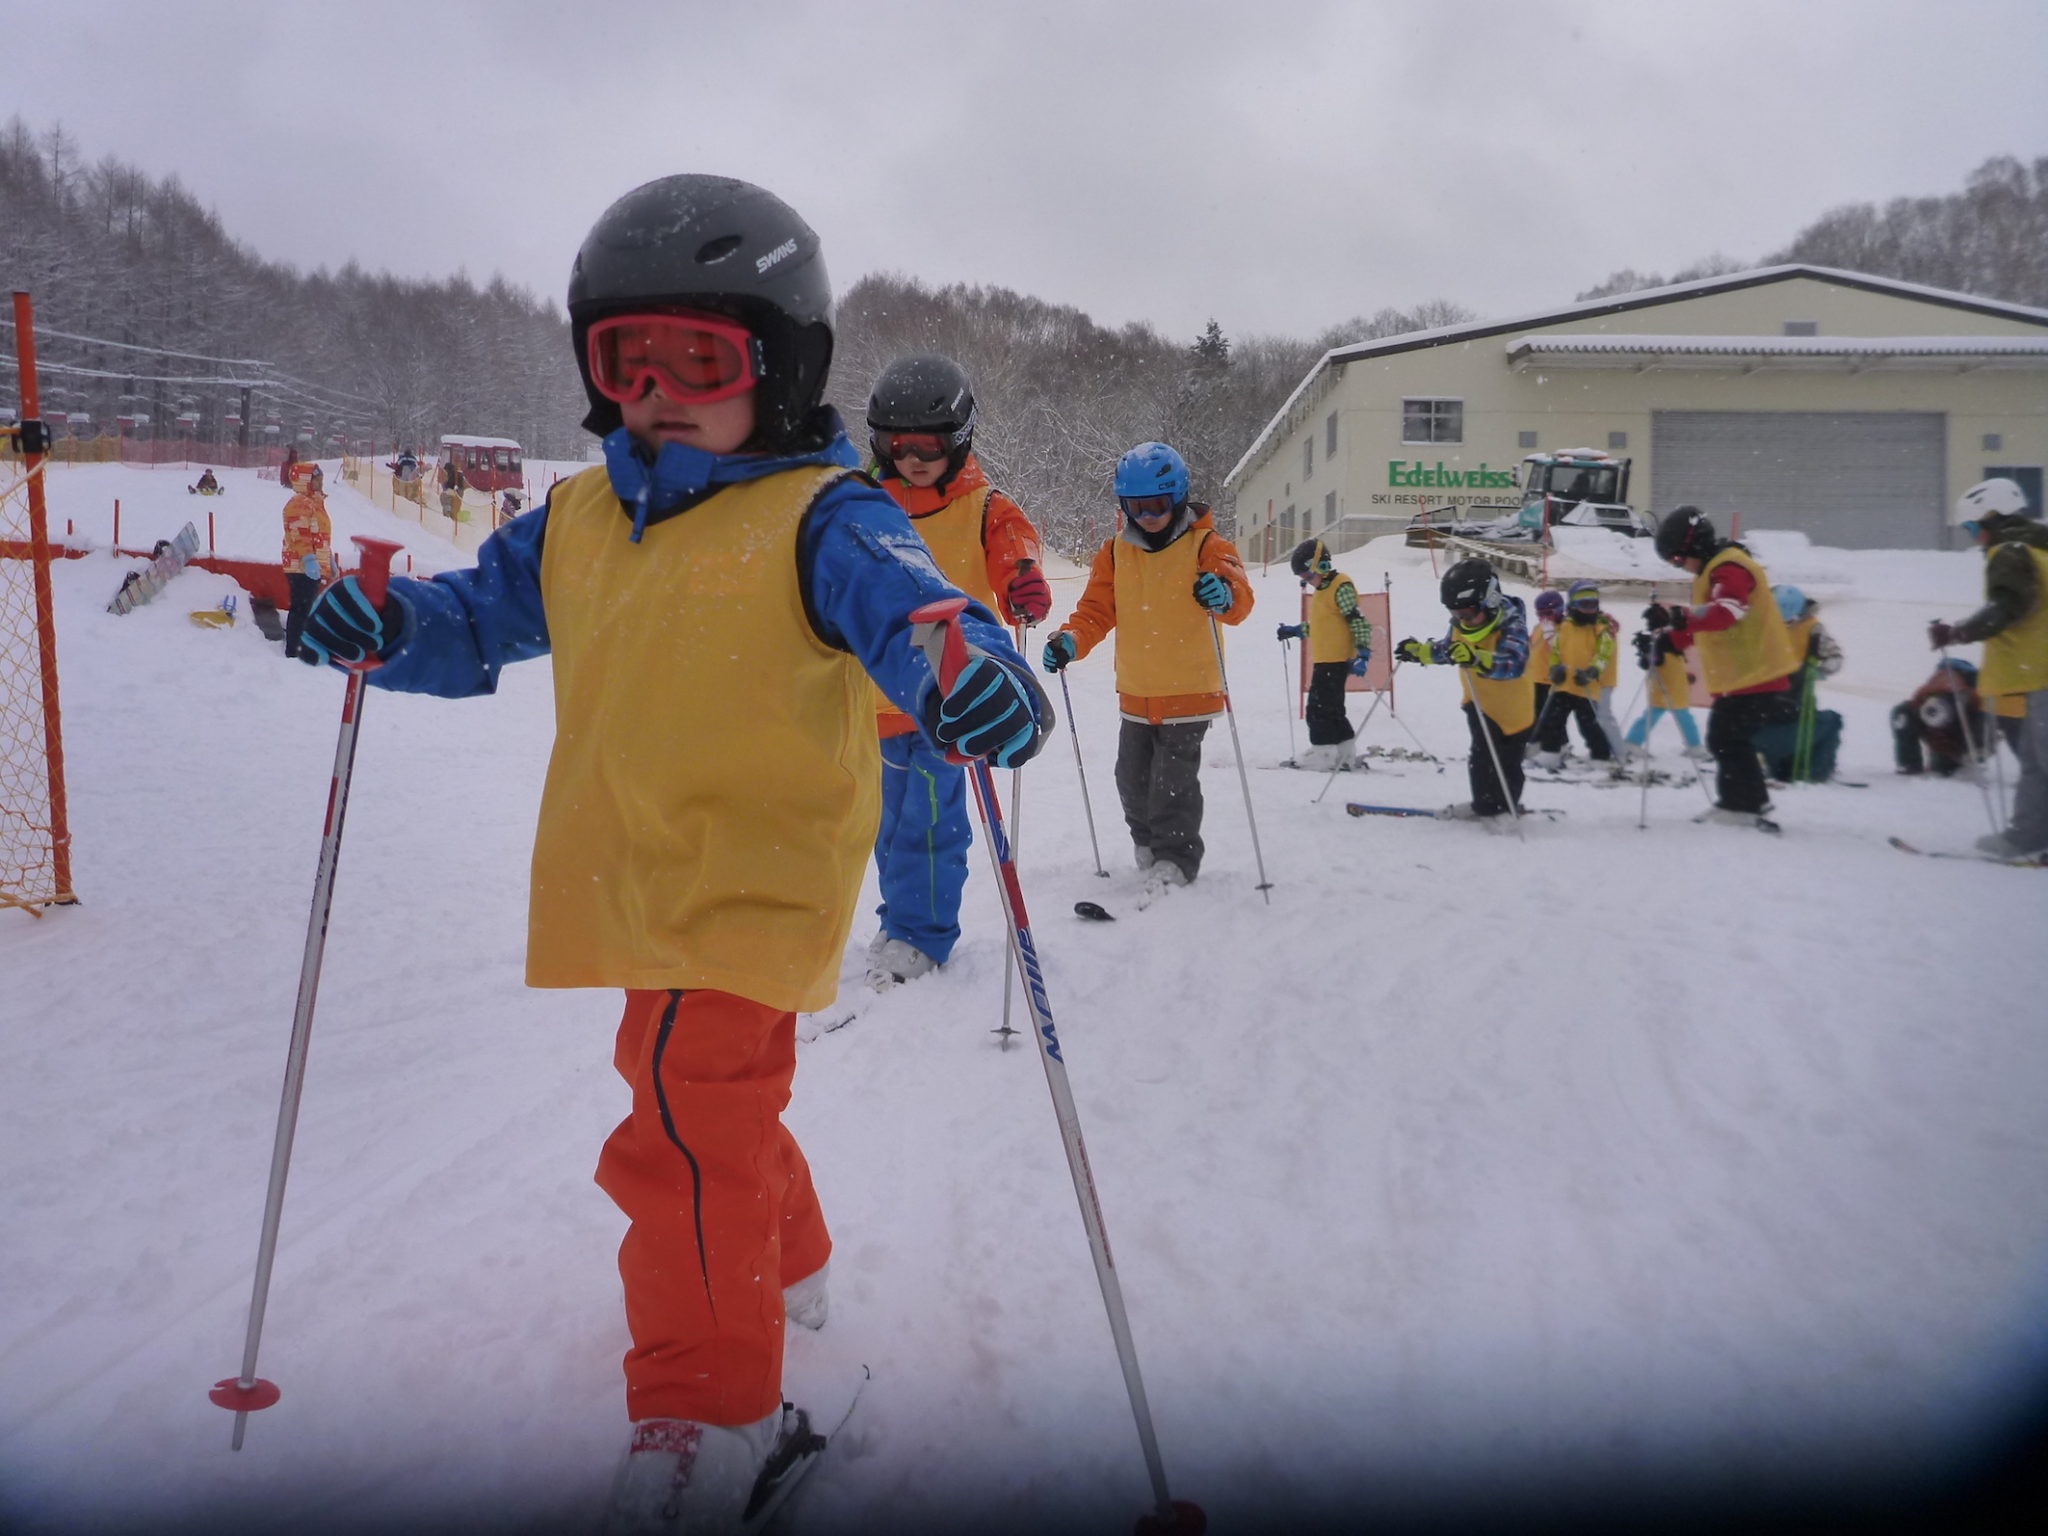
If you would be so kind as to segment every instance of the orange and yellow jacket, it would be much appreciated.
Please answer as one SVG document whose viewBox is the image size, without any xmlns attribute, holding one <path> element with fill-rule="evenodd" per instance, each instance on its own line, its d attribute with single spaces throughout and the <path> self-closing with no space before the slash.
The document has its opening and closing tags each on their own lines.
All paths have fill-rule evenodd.
<svg viewBox="0 0 2048 1536">
<path fill-rule="evenodd" d="M 1106 541 L 1094 559 L 1086 590 L 1062 628 L 1076 639 L 1076 660 L 1087 655 L 1112 629 L 1117 629 L 1116 676 L 1122 715 L 1150 724 L 1213 718 L 1223 713 L 1226 698 L 1208 611 L 1193 598 L 1194 583 L 1204 571 L 1221 576 L 1233 593 L 1233 605 L 1217 618 L 1235 626 L 1249 616 L 1255 601 L 1237 549 L 1216 530 L 1211 509 L 1194 503 L 1195 516 L 1185 533 L 1161 550 L 1151 552 L 1119 535 Z"/>
<path fill-rule="evenodd" d="M 324 503 L 324 495 L 301 489 L 293 495 L 283 510 L 283 537 L 282 562 L 287 574 L 305 574 L 302 561 L 310 554 L 318 560 L 321 580 L 332 580 L 337 573 L 331 548 L 331 525 Z"/>
<path fill-rule="evenodd" d="M 1039 533 L 1019 506 L 989 483 L 977 460 L 970 454 L 958 474 L 942 486 L 919 488 L 893 475 L 881 481 L 882 488 L 905 511 L 947 580 L 1014 625 L 1020 619 L 1007 605 L 1007 587 L 1023 562 L 1042 563 Z M 896 710 L 877 689 L 878 734 L 884 738 L 908 733 L 918 728 L 910 717 Z"/>
</svg>

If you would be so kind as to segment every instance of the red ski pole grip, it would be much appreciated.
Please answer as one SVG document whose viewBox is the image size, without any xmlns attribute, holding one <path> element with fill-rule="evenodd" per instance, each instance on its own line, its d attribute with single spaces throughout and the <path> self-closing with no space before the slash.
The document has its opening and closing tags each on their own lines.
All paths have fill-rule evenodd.
<svg viewBox="0 0 2048 1536">
<path fill-rule="evenodd" d="M 352 540 L 359 552 L 359 582 L 372 605 L 381 610 L 384 604 L 392 559 L 404 546 L 397 542 L 363 535 L 353 535 Z"/>
<path fill-rule="evenodd" d="M 970 599 L 957 597 L 938 600 L 921 606 L 907 615 L 913 626 L 913 638 L 932 664 L 941 688 L 948 691 L 969 659 L 960 617 Z"/>
</svg>

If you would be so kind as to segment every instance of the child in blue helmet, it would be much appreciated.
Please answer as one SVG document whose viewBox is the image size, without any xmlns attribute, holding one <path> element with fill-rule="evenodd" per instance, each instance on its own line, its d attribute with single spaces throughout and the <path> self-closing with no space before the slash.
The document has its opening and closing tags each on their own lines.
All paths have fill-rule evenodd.
<svg viewBox="0 0 2048 1536">
<path fill-rule="evenodd" d="M 1115 778 L 1138 864 L 1155 886 L 1188 884 L 1197 876 L 1204 852 L 1199 774 L 1202 737 L 1226 706 L 1217 623 L 1240 624 L 1253 608 L 1252 592 L 1236 548 L 1217 531 L 1209 507 L 1189 500 L 1190 476 L 1181 455 L 1165 443 L 1147 442 L 1124 453 L 1115 470 L 1115 490 L 1124 522 L 1096 555 L 1084 596 L 1041 653 L 1045 670 L 1056 673 L 1091 651 L 1112 630 L 1117 630 L 1116 675 L 1122 718 Z"/>
</svg>

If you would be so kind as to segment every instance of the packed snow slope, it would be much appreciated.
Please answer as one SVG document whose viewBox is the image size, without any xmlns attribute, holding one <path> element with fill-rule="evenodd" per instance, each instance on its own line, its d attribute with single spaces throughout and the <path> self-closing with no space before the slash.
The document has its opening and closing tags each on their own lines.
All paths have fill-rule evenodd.
<svg viewBox="0 0 2048 1536">
<path fill-rule="evenodd" d="M 1142 909 L 1111 779 L 1117 724 L 1108 648 L 1071 669 L 1073 715 L 1022 778 L 1021 874 L 1174 1495 L 1205 1505 L 1215 1530 L 1399 1527 L 1429 1515 L 1456 1529 L 1723 1506 L 1914 1511 L 1996 1452 L 2048 1372 L 2047 873 L 1898 853 L 1885 834 L 1962 850 L 1988 815 L 1977 787 L 1893 776 L 1884 715 L 1926 675 L 1925 621 L 1975 605 L 1976 554 L 1824 552 L 1823 618 L 1849 657 L 1822 700 L 1847 718 L 1840 785 L 1780 790 L 1781 838 L 1694 824 L 1701 788 L 1618 789 L 1532 783 L 1528 803 L 1567 812 L 1513 832 L 1346 815 L 1346 798 L 1433 807 L 1466 796 L 1464 763 L 1393 762 L 1337 782 L 1277 767 L 1296 742 L 1273 625 L 1300 611 L 1285 570 L 1255 575 L 1259 608 L 1227 637 L 1237 723 L 1271 898 L 1263 900 L 1229 728 L 1212 728 L 1205 752 L 1208 858 L 1198 883 Z M 0 1524 L 11 1530 L 559 1531 L 591 1524 L 624 1438 L 616 1215 L 589 1175 L 627 1096 L 609 1061 L 617 995 L 522 987 L 526 860 L 551 730 L 549 664 L 511 668 L 497 697 L 456 703 L 372 692 L 366 712 L 260 1366 L 284 1391 L 237 1454 L 206 1389 L 239 1369 L 265 1183 L 343 685 L 241 627 L 195 627 L 229 584 L 193 570 L 129 616 L 103 611 L 128 563 L 98 553 L 55 569 L 78 907 L 0 921 Z M 793 1525 L 804 1532 L 1127 1530 L 1151 1495 L 1040 1067 L 1028 1040 L 1002 1051 L 1005 930 L 979 852 L 955 961 L 803 1045 L 790 1123 L 809 1154 L 836 1237 L 831 1348 L 874 1371 L 859 1413 L 804 1492 Z M 1404 668 L 1364 741 L 1459 758 L 1467 742 L 1450 670 Z M 52 510 L 82 526 L 112 494 L 147 534 L 195 506 L 175 475 L 99 468 L 50 474 Z M 1395 637 L 1442 628 L 1428 556 L 1384 540 L 1339 562 L 1366 589 L 1391 581 Z M 275 549 L 277 490 L 250 479 L 217 510 L 250 504 L 249 551 Z M 331 478 L 337 530 L 394 532 Z M 1078 735 L 1108 879 L 1097 879 L 1070 729 Z M 1058 567 L 1056 621 L 1080 594 L 1080 571 Z M 1076 899 L 1107 905 L 1114 924 L 1078 922 Z M 422 569 L 455 563 L 411 533 Z"/>
</svg>

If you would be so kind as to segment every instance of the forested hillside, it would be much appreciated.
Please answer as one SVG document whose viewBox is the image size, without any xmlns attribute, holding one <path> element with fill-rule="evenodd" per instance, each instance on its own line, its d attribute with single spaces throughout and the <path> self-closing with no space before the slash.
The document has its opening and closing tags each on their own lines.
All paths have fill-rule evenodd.
<svg viewBox="0 0 2048 1536">
<path fill-rule="evenodd" d="M 220 420 L 250 389 L 254 421 L 276 412 L 285 433 L 370 435 L 384 448 L 456 431 L 516 437 L 534 458 L 580 457 L 584 403 L 558 298 L 464 275 L 432 281 L 366 272 L 339 250 L 337 267 L 307 274 L 265 259 L 235 239 L 175 177 L 157 181 L 110 156 L 88 164 L 61 126 L 37 132 L 17 117 L 0 130 L 0 285 L 32 291 L 45 341 L 45 410 L 86 411 L 99 423 L 141 411 L 159 425 L 196 411 L 201 440 L 217 440 Z M 931 288 L 911 275 L 870 274 L 843 291 L 831 393 L 859 440 L 868 385 L 888 358 L 915 350 L 955 356 L 977 381 L 983 413 L 978 445 L 991 470 L 1036 515 L 1054 547 L 1078 554 L 1107 526 L 1109 470 L 1121 449 L 1149 437 L 1174 441 L 1194 467 L 1197 496 L 1221 503 L 1222 478 L 1317 357 L 1331 346 L 1473 318 L 1451 299 L 1360 312 L 1311 338 L 1229 337 L 1215 320 L 1199 338 L 1168 338 L 1144 323 L 1106 328 L 1078 309 L 979 284 Z M 1807 261 L 2048 306 L 2048 159 L 1987 161 L 1958 193 L 1836 208 L 1763 261 Z M 1748 265 L 1719 254 L 1669 277 L 1625 269 L 1577 297 L 1593 298 Z M 0 370 L 0 409 L 12 394 L 11 346 Z"/>
</svg>

